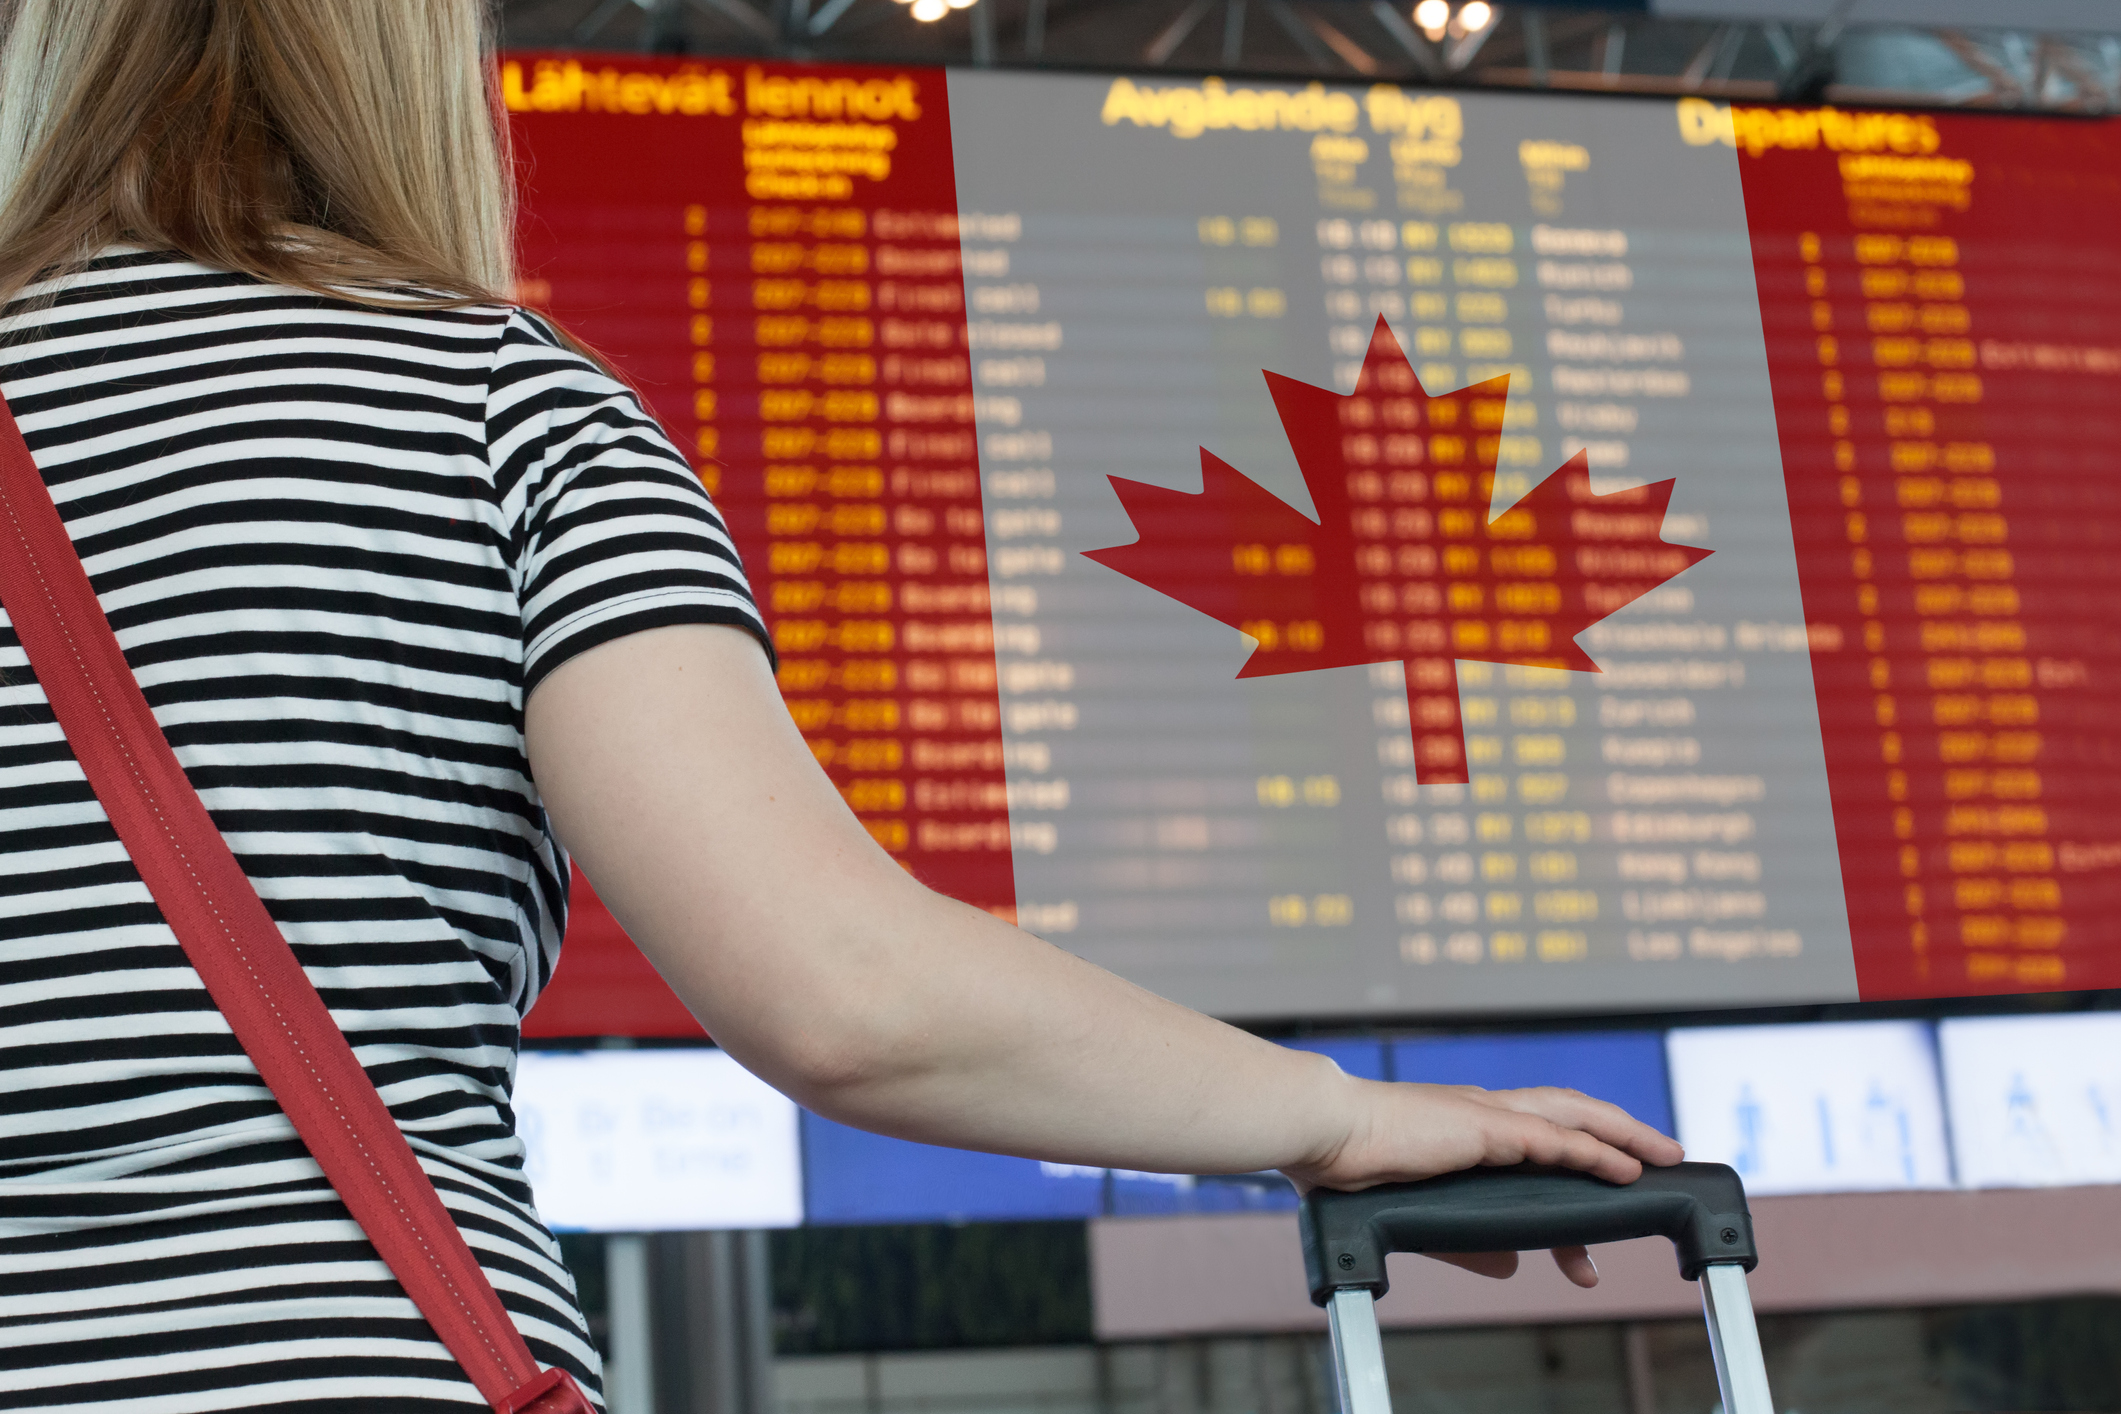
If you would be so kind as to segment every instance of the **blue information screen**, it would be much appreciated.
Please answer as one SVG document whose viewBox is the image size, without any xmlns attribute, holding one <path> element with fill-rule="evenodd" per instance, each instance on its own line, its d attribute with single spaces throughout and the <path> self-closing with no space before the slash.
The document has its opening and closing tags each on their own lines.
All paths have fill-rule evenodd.
<svg viewBox="0 0 2121 1414">
<path fill-rule="evenodd" d="M 1561 1085 L 1618 1105 L 1667 1134 L 1675 1133 L 1662 1032 L 1652 1031 L 1439 1037 L 1394 1042 L 1390 1047 L 1393 1080 L 1479 1086 L 1492 1090 Z"/>
</svg>

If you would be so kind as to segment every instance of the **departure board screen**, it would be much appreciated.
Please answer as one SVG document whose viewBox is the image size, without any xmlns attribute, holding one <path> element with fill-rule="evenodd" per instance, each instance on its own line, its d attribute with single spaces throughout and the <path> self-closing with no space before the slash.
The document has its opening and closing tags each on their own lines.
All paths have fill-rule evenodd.
<svg viewBox="0 0 2121 1414">
<path fill-rule="evenodd" d="M 2110 123 L 1223 80 L 851 68 L 516 53 L 501 64 L 524 177 L 522 296 L 599 348 L 635 381 L 728 517 L 775 638 L 783 695 L 816 756 L 875 838 L 916 875 L 1173 998 L 1232 1018 L 1627 1010 L 2121 986 L 2114 883 L 2121 864 L 2121 739 L 2102 709 L 2121 658 L 2116 437 L 2121 434 L 2121 146 Z M 691 1026 L 584 889 L 560 973 L 534 1032 L 669 1034 Z"/>
</svg>

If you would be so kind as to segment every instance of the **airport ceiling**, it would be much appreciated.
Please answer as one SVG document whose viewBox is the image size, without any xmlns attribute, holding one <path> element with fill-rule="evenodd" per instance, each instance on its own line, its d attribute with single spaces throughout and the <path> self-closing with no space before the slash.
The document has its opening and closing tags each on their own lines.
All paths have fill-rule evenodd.
<svg viewBox="0 0 2121 1414">
<path fill-rule="evenodd" d="M 903 0 L 502 0 L 503 43 L 509 47 L 915 64 L 1242 74 L 1335 81 L 1700 95 L 1751 102 L 1776 100 L 2108 113 L 2121 111 L 2121 38 L 2111 34 L 1847 22 L 1853 0 L 1823 3 L 1824 20 L 1672 16 L 1558 5 L 1449 3 L 1449 24 L 1425 33 L 1409 0 L 978 0 L 924 23 Z M 2007 18 L 2014 5 L 1998 2 L 1992 12 Z"/>
</svg>

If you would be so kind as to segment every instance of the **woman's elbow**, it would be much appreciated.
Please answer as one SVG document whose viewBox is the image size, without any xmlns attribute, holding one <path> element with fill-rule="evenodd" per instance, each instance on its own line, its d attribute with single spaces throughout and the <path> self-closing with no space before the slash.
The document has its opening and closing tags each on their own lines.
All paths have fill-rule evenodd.
<svg viewBox="0 0 2121 1414">
<path fill-rule="evenodd" d="M 885 1008 L 854 1003 L 811 1005 L 779 1026 L 762 1028 L 750 1046 L 730 1045 L 739 1060 L 800 1105 L 826 1117 L 861 1122 L 871 1098 L 934 1066 L 919 1038 L 922 1029 L 891 1024 Z"/>
</svg>

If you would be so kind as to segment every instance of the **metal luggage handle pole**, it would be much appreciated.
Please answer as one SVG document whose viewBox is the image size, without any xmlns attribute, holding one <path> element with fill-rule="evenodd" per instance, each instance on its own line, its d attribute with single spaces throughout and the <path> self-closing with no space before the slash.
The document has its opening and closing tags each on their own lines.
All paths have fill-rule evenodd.
<svg viewBox="0 0 2121 1414">
<path fill-rule="evenodd" d="M 1725 1414 L 1774 1414 L 1745 1277 L 1758 1262 L 1743 1187 L 1735 1171 L 1721 1164 L 1685 1163 L 1646 1171 L 1636 1183 L 1620 1187 L 1574 1171 L 1524 1167 L 1468 1170 L 1416 1183 L 1389 1185 L 1353 1193 L 1314 1189 L 1299 1212 L 1307 1274 L 1314 1303 L 1327 1306 L 1342 1414 L 1392 1414 L 1374 1300 L 1388 1289 L 1384 1258 L 1391 1252 L 1439 1253 L 1524 1250 L 1662 1236 L 1672 1240 L 1683 1278 L 1699 1280 Z"/>
<path fill-rule="evenodd" d="M 1380 1329 L 1375 1315 L 1375 1298 L 1364 1288 L 1346 1288 L 1334 1291 L 1328 1306 L 1329 1325 L 1341 1414 L 1391 1414 L 1390 1396 L 1382 1353 Z"/>
<path fill-rule="evenodd" d="M 1733 1263 L 1717 1263 L 1706 1266 L 1701 1277 L 1702 1297 L 1721 1398 L 1727 1414 L 1774 1414 L 1744 1266 Z"/>
</svg>

